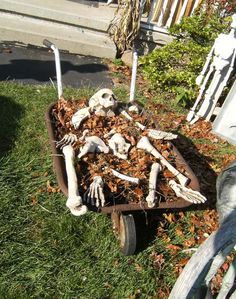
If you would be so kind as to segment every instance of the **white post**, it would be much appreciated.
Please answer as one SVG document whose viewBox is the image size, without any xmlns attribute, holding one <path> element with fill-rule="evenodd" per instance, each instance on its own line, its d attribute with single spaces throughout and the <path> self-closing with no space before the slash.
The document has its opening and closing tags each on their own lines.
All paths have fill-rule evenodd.
<svg viewBox="0 0 236 299">
<path fill-rule="evenodd" d="M 62 88 L 62 80 L 61 71 L 60 56 L 58 48 L 52 43 L 49 41 L 45 39 L 43 42 L 43 44 L 47 47 L 52 49 L 54 53 L 55 59 L 56 70 L 57 86 L 58 94 L 58 98 L 59 100 L 63 93 Z"/>
<path fill-rule="evenodd" d="M 131 83 L 130 90 L 130 97 L 129 101 L 130 103 L 134 102 L 135 98 L 135 89 L 137 72 L 138 60 L 138 56 L 137 51 L 135 48 L 133 51 L 132 69 Z"/>
</svg>

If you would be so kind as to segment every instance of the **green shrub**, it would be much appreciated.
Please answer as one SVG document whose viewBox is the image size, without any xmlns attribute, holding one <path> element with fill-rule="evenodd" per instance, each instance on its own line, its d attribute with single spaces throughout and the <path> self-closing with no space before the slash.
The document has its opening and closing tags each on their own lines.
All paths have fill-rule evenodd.
<svg viewBox="0 0 236 299">
<path fill-rule="evenodd" d="M 200 10 L 194 15 L 183 19 L 181 23 L 170 28 L 170 33 L 176 37 L 172 42 L 154 51 L 148 55 L 144 56 L 140 59 L 140 64 L 145 78 L 149 80 L 153 88 L 174 93 L 177 101 L 185 106 L 188 106 L 195 99 L 198 89 L 195 84 L 195 80 L 201 71 L 208 53 L 215 39 L 220 33 L 225 32 L 229 29 L 231 19 L 220 17 L 216 12 L 209 14 L 209 13 L 204 5 L 205 9 Z"/>
</svg>

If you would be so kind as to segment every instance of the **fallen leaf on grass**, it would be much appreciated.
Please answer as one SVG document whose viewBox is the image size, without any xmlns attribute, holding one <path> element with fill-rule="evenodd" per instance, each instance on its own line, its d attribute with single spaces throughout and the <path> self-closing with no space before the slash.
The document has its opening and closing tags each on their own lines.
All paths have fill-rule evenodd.
<svg viewBox="0 0 236 299">
<path fill-rule="evenodd" d="M 170 223 L 177 221 L 176 220 L 175 215 L 172 213 L 168 213 L 170 214 L 163 213 L 164 218 Z"/>
<path fill-rule="evenodd" d="M 189 256 L 188 258 L 184 258 L 180 260 L 177 264 L 178 265 L 182 267 L 186 265 L 190 258 Z"/>
<path fill-rule="evenodd" d="M 136 263 L 135 266 L 136 271 L 139 273 L 144 269 L 140 266 L 140 265 Z"/>
<path fill-rule="evenodd" d="M 38 203 L 38 201 L 36 197 L 34 195 L 31 199 L 31 204 L 32 206 L 36 206 Z"/>
<path fill-rule="evenodd" d="M 195 226 L 193 225 L 189 228 L 189 232 L 191 232 L 193 234 L 195 231 Z"/>
<path fill-rule="evenodd" d="M 176 245 L 170 244 L 165 246 L 166 248 L 171 250 L 173 254 L 175 254 L 182 249 L 181 247 Z"/>
<path fill-rule="evenodd" d="M 184 246 L 188 248 L 191 247 L 193 247 L 196 243 L 196 241 L 194 237 L 192 237 L 190 238 L 185 241 L 184 242 Z"/>
<path fill-rule="evenodd" d="M 154 251 L 153 251 L 150 256 L 153 261 L 153 264 L 156 269 L 162 269 L 163 266 L 165 262 L 164 256 L 163 254 L 159 254 Z"/>
<path fill-rule="evenodd" d="M 60 188 L 56 187 L 56 188 L 52 186 L 50 181 L 48 179 L 46 186 L 47 184 L 47 192 L 50 193 L 54 193 L 58 192 L 58 189 Z"/>
<path fill-rule="evenodd" d="M 184 236 L 184 234 L 182 230 L 178 225 L 175 230 L 176 235 L 182 237 L 180 236 Z"/>
</svg>

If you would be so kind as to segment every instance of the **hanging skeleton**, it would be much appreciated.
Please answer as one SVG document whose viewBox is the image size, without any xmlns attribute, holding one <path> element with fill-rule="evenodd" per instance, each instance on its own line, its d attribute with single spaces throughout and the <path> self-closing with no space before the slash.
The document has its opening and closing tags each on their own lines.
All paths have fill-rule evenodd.
<svg viewBox="0 0 236 299">
<path fill-rule="evenodd" d="M 196 84 L 200 86 L 199 94 L 193 106 L 187 116 L 187 120 L 193 125 L 200 117 L 202 117 L 209 121 L 212 115 L 223 90 L 227 83 L 234 68 L 236 55 L 236 14 L 234 14 L 232 18 L 233 18 L 231 25 L 231 30 L 229 34 L 220 34 L 217 38 L 208 56 L 205 64 L 200 75 L 196 78 Z"/>
</svg>

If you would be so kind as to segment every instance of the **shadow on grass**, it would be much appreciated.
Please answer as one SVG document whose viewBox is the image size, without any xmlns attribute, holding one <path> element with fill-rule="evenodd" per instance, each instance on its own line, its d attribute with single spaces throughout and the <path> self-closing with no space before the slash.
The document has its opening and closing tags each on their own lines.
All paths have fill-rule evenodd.
<svg viewBox="0 0 236 299">
<path fill-rule="evenodd" d="M 0 96 L 0 159 L 7 154 L 8 151 L 11 150 L 14 145 L 15 139 L 16 139 L 16 135 L 19 125 L 19 121 L 22 117 L 24 113 L 24 108 L 13 100 L 13 99 L 8 97 L 2 96 Z"/>
</svg>

